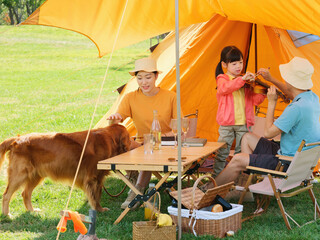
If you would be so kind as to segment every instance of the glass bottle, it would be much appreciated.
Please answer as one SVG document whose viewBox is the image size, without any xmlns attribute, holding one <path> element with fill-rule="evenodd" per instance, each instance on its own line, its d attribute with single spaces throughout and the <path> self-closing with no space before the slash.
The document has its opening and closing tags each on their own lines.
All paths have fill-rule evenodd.
<svg viewBox="0 0 320 240">
<path fill-rule="evenodd" d="M 151 127 L 151 133 L 153 137 L 153 150 L 160 150 L 161 146 L 161 127 L 158 118 L 158 114 L 157 110 L 154 110 L 153 113 L 153 119 Z"/>
<path fill-rule="evenodd" d="M 144 211 L 144 216 L 146 220 L 151 220 L 153 209 L 149 208 L 150 207 L 146 205 Z M 156 208 L 157 210 L 159 206 L 158 203 L 159 199 L 158 201 L 157 196 L 155 193 L 149 200 L 150 204 Z M 154 187 L 155 189 L 155 183 L 149 183 L 149 187 L 146 192 L 147 193 L 149 193 Z M 156 218 L 154 214 L 153 217 L 154 220 Z"/>
</svg>

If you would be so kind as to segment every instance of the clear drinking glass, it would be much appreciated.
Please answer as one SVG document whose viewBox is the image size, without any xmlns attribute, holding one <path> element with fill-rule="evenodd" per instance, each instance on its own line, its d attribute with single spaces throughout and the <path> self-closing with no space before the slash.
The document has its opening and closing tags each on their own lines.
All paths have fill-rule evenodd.
<svg viewBox="0 0 320 240">
<path fill-rule="evenodd" d="M 153 135 L 151 134 L 145 134 L 143 135 L 144 141 L 144 153 L 147 154 L 152 154 L 153 152 Z"/>
<path fill-rule="evenodd" d="M 178 147 L 177 146 L 177 129 L 178 131 L 177 126 L 177 119 L 171 119 L 170 126 L 174 135 L 174 139 L 175 143 L 174 144 L 174 148 Z"/>
<path fill-rule="evenodd" d="M 184 137 L 183 142 L 183 147 L 188 147 L 188 145 L 186 143 L 186 135 L 189 128 L 189 119 L 187 118 L 182 118 L 181 122 L 181 126 Z"/>
</svg>

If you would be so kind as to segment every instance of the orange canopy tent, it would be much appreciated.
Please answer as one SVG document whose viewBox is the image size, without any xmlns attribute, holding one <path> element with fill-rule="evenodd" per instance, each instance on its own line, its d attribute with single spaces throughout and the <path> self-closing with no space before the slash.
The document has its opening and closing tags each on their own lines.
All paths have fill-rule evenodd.
<svg viewBox="0 0 320 240">
<path fill-rule="evenodd" d="M 314 66 L 315 70 L 313 91 L 320 95 L 319 79 L 320 75 L 320 41 L 316 41 L 297 48 L 292 41 L 285 29 L 295 30 L 320 35 L 320 2 L 316 0 L 292 0 L 278 1 L 270 0 L 260 1 L 244 0 L 240 1 L 230 0 L 203 0 L 199 1 L 185 0 L 179 4 L 180 39 L 181 105 L 183 113 L 187 114 L 199 109 L 199 117 L 197 135 L 212 140 L 217 140 L 218 136 L 215 114 L 217 109 L 215 94 L 215 87 L 214 70 L 219 60 L 219 55 L 222 48 L 227 45 L 236 45 L 243 51 L 248 61 L 247 70 L 254 72 L 256 67 L 269 67 L 273 75 L 281 80 L 277 65 L 287 62 L 294 56 L 306 57 Z M 113 1 L 99 0 L 93 1 L 77 0 L 72 2 L 59 0 L 48 0 L 22 24 L 35 24 L 53 26 L 75 31 L 84 34 L 96 44 L 100 57 L 111 51 L 116 32 L 119 28 L 119 37 L 115 48 L 120 48 L 174 29 L 174 1 L 167 0 L 157 1 L 131 0 L 122 0 Z M 159 76 L 158 85 L 167 89 L 175 90 L 175 82 L 174 31 L 166 39 L 159 44 L 150 57 L 157 59 L 159 67 L 164 73 Z M 131 79 L 122 92 L 107 115 L 115 111 L 124 94 L 137 88 L 135 80 Z M 255 52 L 254 48 L 255 42 L 250 40 L 254 33 L 257 37 L 257 62 L 254 56 Z M 127 120 L 126 125 L 133 135 L 135 131 L 131 121 Z M 104 117 L 95 127 L 105 126 L 106 122 Z M 252 33 L 252 23 L 257 24 L 257 31 Z M 283 110 L 285 105 L 281 103 L 277 105 L 279 111 Z M 124 18 L 120 27 L 120 14 L 124 12 Z M 266 101 L 261 107 L 266 107 Z"/>
<path fill-rule="evenodd" d="M 47 0 L 22 24 L 35 24 L 58 27 L 81 33 L 90 38 L 96 45 L 99 51 L 99 56 L 103 56 L 110 51 L 120 24 L 120 18 L 124 11 L 124 18 L 120 28 L 119 38 L 117 42 L 117 48 L 121 48 L 163 33 L 174 30 L 175 22 L 175 16 L 174 12 L 175 4 L 172 0 L 151 1 L 141 0 L 97 0 L 93 1 L 81 0 L 66 1 L 64 0 Z M 320 35 L 320 2 L 317 0 L 284 0 L 280 1 L 268 0 L 261 1 L 247 0 L 179 0 L 179 23 L 180 27 L 185 27 L 193 24 L 207 21 L 216 14 L 226 17 L 230 20 L 248 22 L 266 25 L 284 29 L 290 29 Z"/>
<path fill-rule="evenodd" d="M 216 14 L 210 21 L 204 23 L 192 25 L 180 31 L 180 67 L 181 77 L 180 81 L 181 89 L 181 105 L 183 113 L 188 114 L 199 110 L 197 135 L 212 140 L 216 141 L 218 137 L 218 126 L 215 119 L 217 109 L 216 92 L 216 81 L 214 75 L 215 68 L 219 60 L 221 51 L 224 46 L 231 45 L 237 45 L 245 54 L 245 58 L 248 58 L 247 70 L 255 73 L 255 68 L 265 67 L 269 67 L 272 74 L 281 81 L 278 65 L 289 61 L 294 56 L 299 56 L 309 59 L 315 68 L 315 73 L 313 76 L 314 86 L 312 90 L 320 96 L 320 87 L 318 79 L 320 79 L 320 42 L 319 40 L 297 48 L 294 44 L 286 30 L 269 27 L 261 25 L 257 25 L 257 45 L 255 49 L 255 42 L 250 40 L 256 34 L 252 32 L 252 24 L 244 22 L 232 21 Z M 174 90 L 176 85 L 175 78 L 174 41 L 174 31 L 166 39 L 159 44 L 150 56 L 157 59 L 159 68 L 165 72 L 160 76 L 158 84 L 163 88 Z M 138 86 L 134 78 L 132 78 L 121 93 L 118 99 L 106 115 L 115 112 L 118 105 L 125 93 L 135 90 Z M 276 115 L 280 115 L 286 104 L 279 99 Z M 129 120 L 126 124 L 129 130 L 134 132 L 134 128 Z M 267 100 L 260 107 L 262 112 L 266 112 Z M 103 126 L 105 123 L 104 117 L 97 125 Z M 255 50 L 257 53 L 257 62 L 255 56 Z"/>
</svg>

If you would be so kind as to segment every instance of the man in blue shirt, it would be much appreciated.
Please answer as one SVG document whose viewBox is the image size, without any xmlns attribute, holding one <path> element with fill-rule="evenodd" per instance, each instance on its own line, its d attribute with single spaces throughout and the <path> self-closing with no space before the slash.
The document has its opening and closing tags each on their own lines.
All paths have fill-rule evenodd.
<svg viewBox="0 0 320 240">
<path fill-rule="evenodd" d="M 315 142 L 320 141 L 320 124 L 319 120 L 320 114 L 320 110 L 319 97 L 310 90 L 313 85 L 311 78 L 314 71 L 312 64 L 308 60 L 298 57 L 294 57 L 289 63 L 280 65 L 279 67 L 281 75 L 285 82 L 285 84 L 272 77 L 267 69 L 260 69 L 257 73 L 263 76 L 263 78 L 279 87 L 292 101 L 286 108 L 278 119 L 274 120 L 274 113 L 277 101 L 276 87 L 272 85 L 268 90 L 268 108 L 266 116 L 266 121 L 264 133 L 264 139 L 252 133 L 248 133 L 243 136 L 241 146 L 241 153 L 235 155 L 225 169 L 215 179 L 218 185 L 221 185 L 228 182 L 236 180 L 240 172 L 246 170 L 247 165 L 271 169 L 275 169 L 279 161 L 275 154 L 293 156 L 297 150 L 302 140 L 309 142 Z M 281 134 L 281 140 L 280 144 L 269 140 L 279 134 Z"/>
</svg>

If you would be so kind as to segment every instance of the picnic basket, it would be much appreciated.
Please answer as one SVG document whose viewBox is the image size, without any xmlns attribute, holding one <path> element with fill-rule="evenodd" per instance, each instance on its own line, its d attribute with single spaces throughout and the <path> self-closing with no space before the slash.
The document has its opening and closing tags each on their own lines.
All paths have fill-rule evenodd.
<svg viewBox="0 0 320 240">
<path fill-rule="evenodd" d="M 156 240 L 171 240 L 176 239 L 176 225 L 174 224 L 170 226 L 157 227 L 156 222 L 157 221 L 141 221 L 137 222 L 133 222 L 133 240 L 151 240 L 149 239 Z"/>
<path fill-rule="evenodd" d="M 151 240 L 149 239 L 156 240 L 175 240 L 176 238 L 176 224 L 174 223 L 170 226 L 166 226 L 158 227 L 157 224 L 156 220 L 152 220 L 148 221 L 141 221 L 133 222 L 133 226 L 132 237 L 133 240 Z M 161 201 L 159 192 L 156 192 L 159 198 L 159 210 L 161 205 Z M 152 217 L 154 213 L 152 210 L 151 219 L 153 219 Z M 155 203 L 156 200 L 154 197 L 154 203 Z M 153 203 L 153 208 L 155 205 L 155 204 L 154 205 Z"/>
<path fill-rule="evenodd" d="M 200 177 L 199 177 L 194 184 L 193 187 L 186 188 L 181 190 L 181 204 L 190 210 L 203 208 L 208 206 L 212 204 L 213 201 L 217 194 L 223 198 L 224 198 L 234 184 L 234 182 L 232 182 L 219 186 L 218 187 L 215 181 L 211 176 L 205 175 Z M 209 178 L 209 180 L 213 183 L 215 187 L 207 190 L 205 193 L 201 191 L 198 187 L 198 183 L 205 178 Z M 177 200 L 178 198 L 178 191 L 172 191 L 171 190 L 170 195 Z"/>
<path fill-rule="evenodd" d="M 235 232 L 241 228 L 241 222 L 243 206 L 236 204 L 232 204 L 232 209 L 222 212 L 217 213 L 211 212 L 212 203 L 217 194 L 224 198 L 234 183 L 232 182 L 219 186 L 217 186 L 213 178 L 209 176 L 202 176 L 194 183 L 193 187 L 187 188 L 182 190 L 181 202 L 187 209 L 181 209 L 181 223 L 182 231 L 187 232 L 193 232 L 194 235 L 213 235 L 218 238 L 225 237 L 228 231 L 233 231 Z M 204 178 L 208 177 L 214 184 L 214 188 L 208 190 L 204 193 L 197 187 L 198 183 Z M 172 218 L 174 223 L 178 223 L 178 209 L 170 206 L 168 207 L 168 211 Z M 175 198 L 177 197 L 177 191 L 169 193 Z"/>
</svg>

